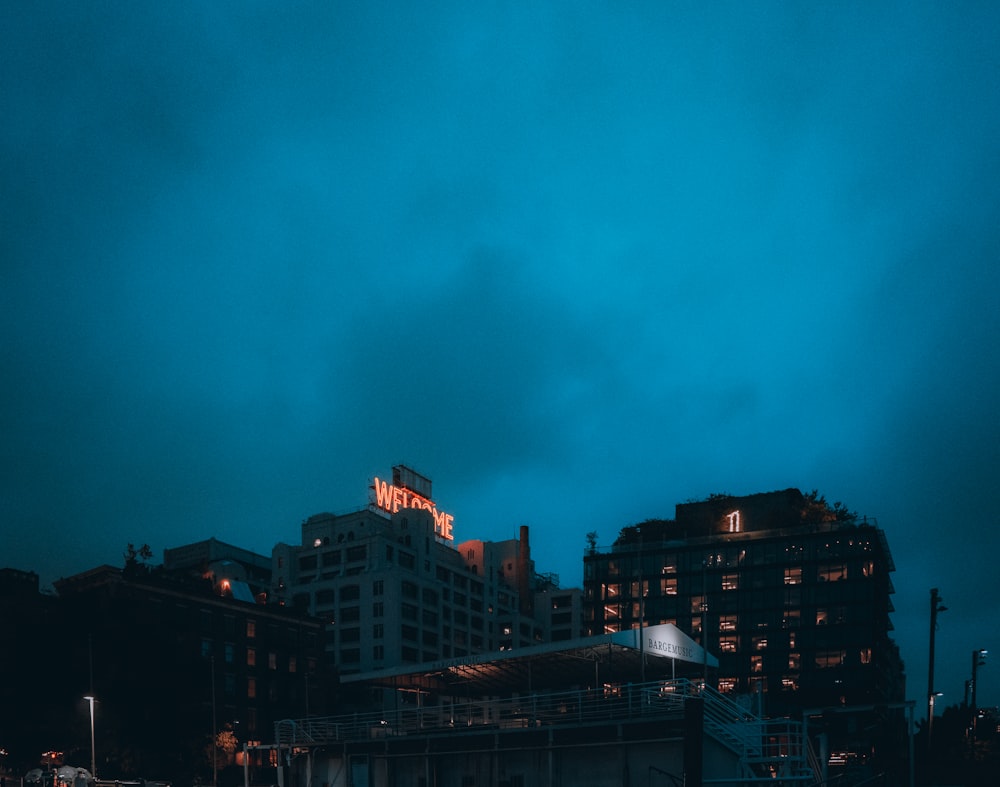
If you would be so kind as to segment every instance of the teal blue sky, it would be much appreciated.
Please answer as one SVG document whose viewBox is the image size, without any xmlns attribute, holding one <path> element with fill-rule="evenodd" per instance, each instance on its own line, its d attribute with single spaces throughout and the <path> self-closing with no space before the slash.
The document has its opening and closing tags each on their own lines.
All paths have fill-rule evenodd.
<svg viewBox="0 0 1000 787">
<path fill-rule="evenodd" d="M 997 604 L 1000 280 L 1000 6 L 993 3 L 233 3 L 33 2 L 0 5 L 0 564 L 38 571 L 45 582 L 121 558 L 127 542 L 148 543 L 155 551 L 212 536 L 266 553 L 277 541 L 297 542 L 300 522 L 315 512 L 363 507 L 371 478 L 405 462 L 433 479 L 438 504 L 455 515 L 455 537 L 503 540 L 529 524 L 537 567 L 579 585 L 586 532 L 608 545 L 621 528 L 710 494 L 812 489 L 880 522 L 896 558 L 895 630 L 918 709 L 926 691 L 930 587 L 939 587 L 949 610 L 941 618 L 935 682 L 949 705 L 960 702 L 973 648 L 995 647 L 999 662 L 981 670 L 980 704 L 1000 702 L 1000 608 Z"/>
</svg>

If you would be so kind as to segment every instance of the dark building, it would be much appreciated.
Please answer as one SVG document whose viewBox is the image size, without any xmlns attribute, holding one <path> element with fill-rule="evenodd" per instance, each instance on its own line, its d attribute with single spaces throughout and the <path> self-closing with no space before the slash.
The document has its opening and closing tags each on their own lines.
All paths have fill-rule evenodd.
<svg viewBox="0 0 1000 787">
<path fill-rule="evenodd" d="M 891 634 L 892 559 L 884 533 L 877 525 L 815 495 L 792 489 L 743 497 L 715 496 L 704 501 L 676 505 L 675 520 L 653 520 L 624 528 L 610 550 L 591 549 L 584 559 L 585 613 L 594 634 L 672 622 L 719 658 L 716 689 L 771 717 L 801 718 L 806 710 L 825 717 L 833 760 L 868 760 L 876 746 L 905 747 L 897 726 L 875 719 L 893 740 L 879 742 L 863 731 L 867 726 L 847 712 L 850 708 L 875 708 L 875 716 L 902 718 L 902 711 L 891 709 L 904 701 L 903 665 Z"/>
<path fill-rule="evenodd" d="M 42 753 L 54 749 L 62 750 L 87 742 L 82 696 L 85 692 L 76 693 L 66 677 L 63 650 L 66 632 L 58 600 L 54 595 L 40 592 L 39 575 L 33 572 L 4 567 L 0 572 L 0 748 L 6 753 L 0 756 L 0 773 L 20 775 L 32 768 L 39 767 Z M 79 760 L 80 765 L 89 766 L 89 750 Z M 53 739 L 53 729 L 66 731 L 57 739 Z"/>
<path fill-rule="evenodd" d="M 171 572 L 163 566 L 150 567 L 132 557 L 123 569 L 103 566 L 57 581 L 59 627 L 49 641 L 58 653 L 62 705 L 72 708 L 87 694 L 96 697 L 96 769 L 98 778 L 147 778 L 189 783 L 196 778 L 222 784 L 243 782 L 242 745 L 269 736 L 276 720 L 322 710 L 327 696 L 324 684 L 332 680 L 328 671 L 320 669 L 322 626 L 320 622 L 289 608 L 267 604 L 250 590 L 247 567 L 240 562 L 242 549 L 225 557 L 225 544 L 211 543 L 212 560 L 180 564 Z M 90 766 L 89 742 L 75 725 L 73 740 L 46 743 L 72 750 L 72 765 Z M 84 735 L 90 723 L 83 717 Z"/>
</svg>

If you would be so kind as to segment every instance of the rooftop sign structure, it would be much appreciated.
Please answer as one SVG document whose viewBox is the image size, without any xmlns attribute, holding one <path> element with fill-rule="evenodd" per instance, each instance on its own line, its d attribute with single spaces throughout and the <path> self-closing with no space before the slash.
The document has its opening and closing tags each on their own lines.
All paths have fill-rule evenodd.
<svg viewBox="0 0 1000 787">
<path fill-rule="evenodd" d="M 431 480 L 402 465 L 393 467 L 393 479 L 391 484 L 376 476 L 373 483 L 374 495 L 373 504 L 380 510 L 388 514 L 396 514 L 402 509 L 411 509 L 426 510 L 433 515 L 435 535 L 449 541 L 453 541 L 453 515 L 439 511 L 431 496 Z"/>
</svg>

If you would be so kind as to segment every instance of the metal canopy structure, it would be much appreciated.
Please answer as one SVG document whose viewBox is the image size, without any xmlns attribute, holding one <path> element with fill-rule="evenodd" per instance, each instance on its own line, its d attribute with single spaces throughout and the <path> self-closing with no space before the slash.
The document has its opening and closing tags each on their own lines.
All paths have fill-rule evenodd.
<svg viewBox="0 0 1000 787">
<path fill-rule="evenodd" d="M 706 670 L 718 668 L 718 659 L 705 651 L 692 639 L 671 623 L 501 652 L 433 662 L 394 669 L 341 676 L 343 684 L 360 683 L 388 688 L 417 690 L 468 697 L 502 695 L 518 692 L 556 691 L 576 687 L 634 683 L 665 678 L 702 676 Z"/>
</svg>

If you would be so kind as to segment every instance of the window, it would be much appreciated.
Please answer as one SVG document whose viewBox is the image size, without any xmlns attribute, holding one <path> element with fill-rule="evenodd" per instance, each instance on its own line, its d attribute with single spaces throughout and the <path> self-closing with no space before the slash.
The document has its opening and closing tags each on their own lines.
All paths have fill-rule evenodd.
<svg viewBox="0 0 1000 787">
<path fill-rule="evenodd" d="M 297 670 L 297 657 L 294 655 L 290 655 L 288 662 L 288 671 L 291 673 L 295 673 Z"/>
<path fill-rule="evenodd" d="M 787 628 L 798 627 L 800 622 L 800 609 L 785 609 L 783 615 L 783 627 Z"/>
<path fill-rule="evenodd" d="M 792 585 L 801 584 L 802 580 L 802 568 L 786 568 L 784 572 L 784 583 L 787 585 Z"/>
<path fill-rule="evenodd" d="M 373 660 L 378 661 L 384 660 L 384 645 L 375 645 L 373 648 Z"/>
<path fill-rule="evenodd" d="M 213 654 L 213 642 L 209 639 L 201 639 L 201 657 L 211 657 Z"/>
<path fill-rule="evenodd" d="M 767 637 L 763 636 L 756 636 L 752 638 L 752 646 L 754 650 L 758 651 L 762 651 L 767 649 L 768 642 Z"/>
<path fill-rule="evenodd" d="M 751 672 L 756 673 L 761 673 L 763 670 L 763 656 L 759 655 L 752 655 L 750 660 L 751 666 Z"/>
<path fill-rule="evenodd" d="M 277 654 L 273 652 L 268 652 L 268 668 L 271 670 L 277 670 Z"/>
<path fill-rule="evenodd" d="M 692 613 L 696 613 L 699 614 L 706 609 L 705 601 L 705 597 L 701 595 L 691 596 L 690 608 Z"/>
<path fill-rule="evenodd" d="M 865 647 L 860 650 L 860 662 L 863 664 L 868 664 L 872 663 L 872 647 Z"/>
<path fill-rule="evenodd" d="M 384 638 L 384 624 L 380 623 L 373 624 L 373 638 L 378 639 Z"/>
<path fill-rule="evenodd" d="M 799 687 L 798 681 L 795 677 L 791 676 L 784 676 L 782 679 L 782 686 L 783 690 L 788 691 L 797 691 Z"/>
<path fill-rule="evenodd" d="M 256 679 L 253 677 L 248 677 L 247 682 L 247 697 L 251 699 L 256 697 Z"/>
<path fill-rule="evenodd" d="M 847 569 L 845 564 L 830 564 L 819 567 L 817 577 L 820 582 L 828 581 L 838 581 L 847 578 Z"/>
<path fill-rule="evenodd" d="M 719 641 L 719 651 L 726 653 L 735 653 L 737 650 L 737 637 L 734 635 L 728 635 L 726 636 L 720 636 Z"/>
<path fill-rule="evenodd" d="M 357 601 L 360 597 L 360 585 L 344 585 L 340 591 L 340 597 L 342 602 L 351 601 Z"/>
<path fill-rule="evenodd" d="M 384 602 L 375 602 L 373 605 L 373 617 L 379 618 L 384 616 Z"/>
<path fill-rule="evenodd" d="M 722 590 L 727 591 L 738 590 L 739 586 L 739 578 L 737 573 L 728 573 L 723 575 L 722 582 Z"/>
<path fill-rule="evenodd" d="M 327 606 L 333 604 L 335 600 L 335 591 L 331 588 L 327 588 L 316 591 L 315 596 L 315 601 L 317 605 Z"/>
<path fill-rule="evenodd" d="M 341 553 L 338 549 L 333 551 L 327 552 L 322 555 L 322 565 L 325 567 L 339 565 L 341 562 Z"/>
<path fill-rule="evenodd" d="M 235 649 L 233 643 L 225 643 L 224 650 L 224 659 L 227 664 L 232 664 L 234 661 L 235 653 Z"/>
<path fill-rule="evenodd" d="M 378 596 L 384 594 L 384 580 L 380 579 L 373 582 L 373 595 Z"/>
<path fill-rule="evenodd" d="M 736 630 L 737 624 L 737 615 L 720 615 L 719 632 L 731 632 Z"/>
<path fill-rule="evenodd" d="M 847 653 L 843 650 L 831 650 L 829 651 L 821 651 L 816 654 L 815 659 L 815 666 L 818 668 L 825 668 L 839 666 L 843 664 Z"/>
<path fill-rule="evenodd" d="M 246 622 L 246 637 L 251 639 L 255 638 L 256 634 L 256 624 L 255 620 L 249 619 Z"/>
<path fill-rule="evenodd" d="M 788 658 L 788 670 L 799 670 L 801 667 L 801 654 L 797 652 L 790 652 Z"/>
<path fill-rule="evenodd" d="M 246 653 L 246 660 L 247 666 L 252 667 L 256 665 L 256 649 L 248 646 Z"/>
<path fill-rule="evenodd" d="M 731 693 L 735 691 L 737 684 L 736 678 L 730 677 L 718 678 L 718 689 L 720 693 Z"/>
</svg>

